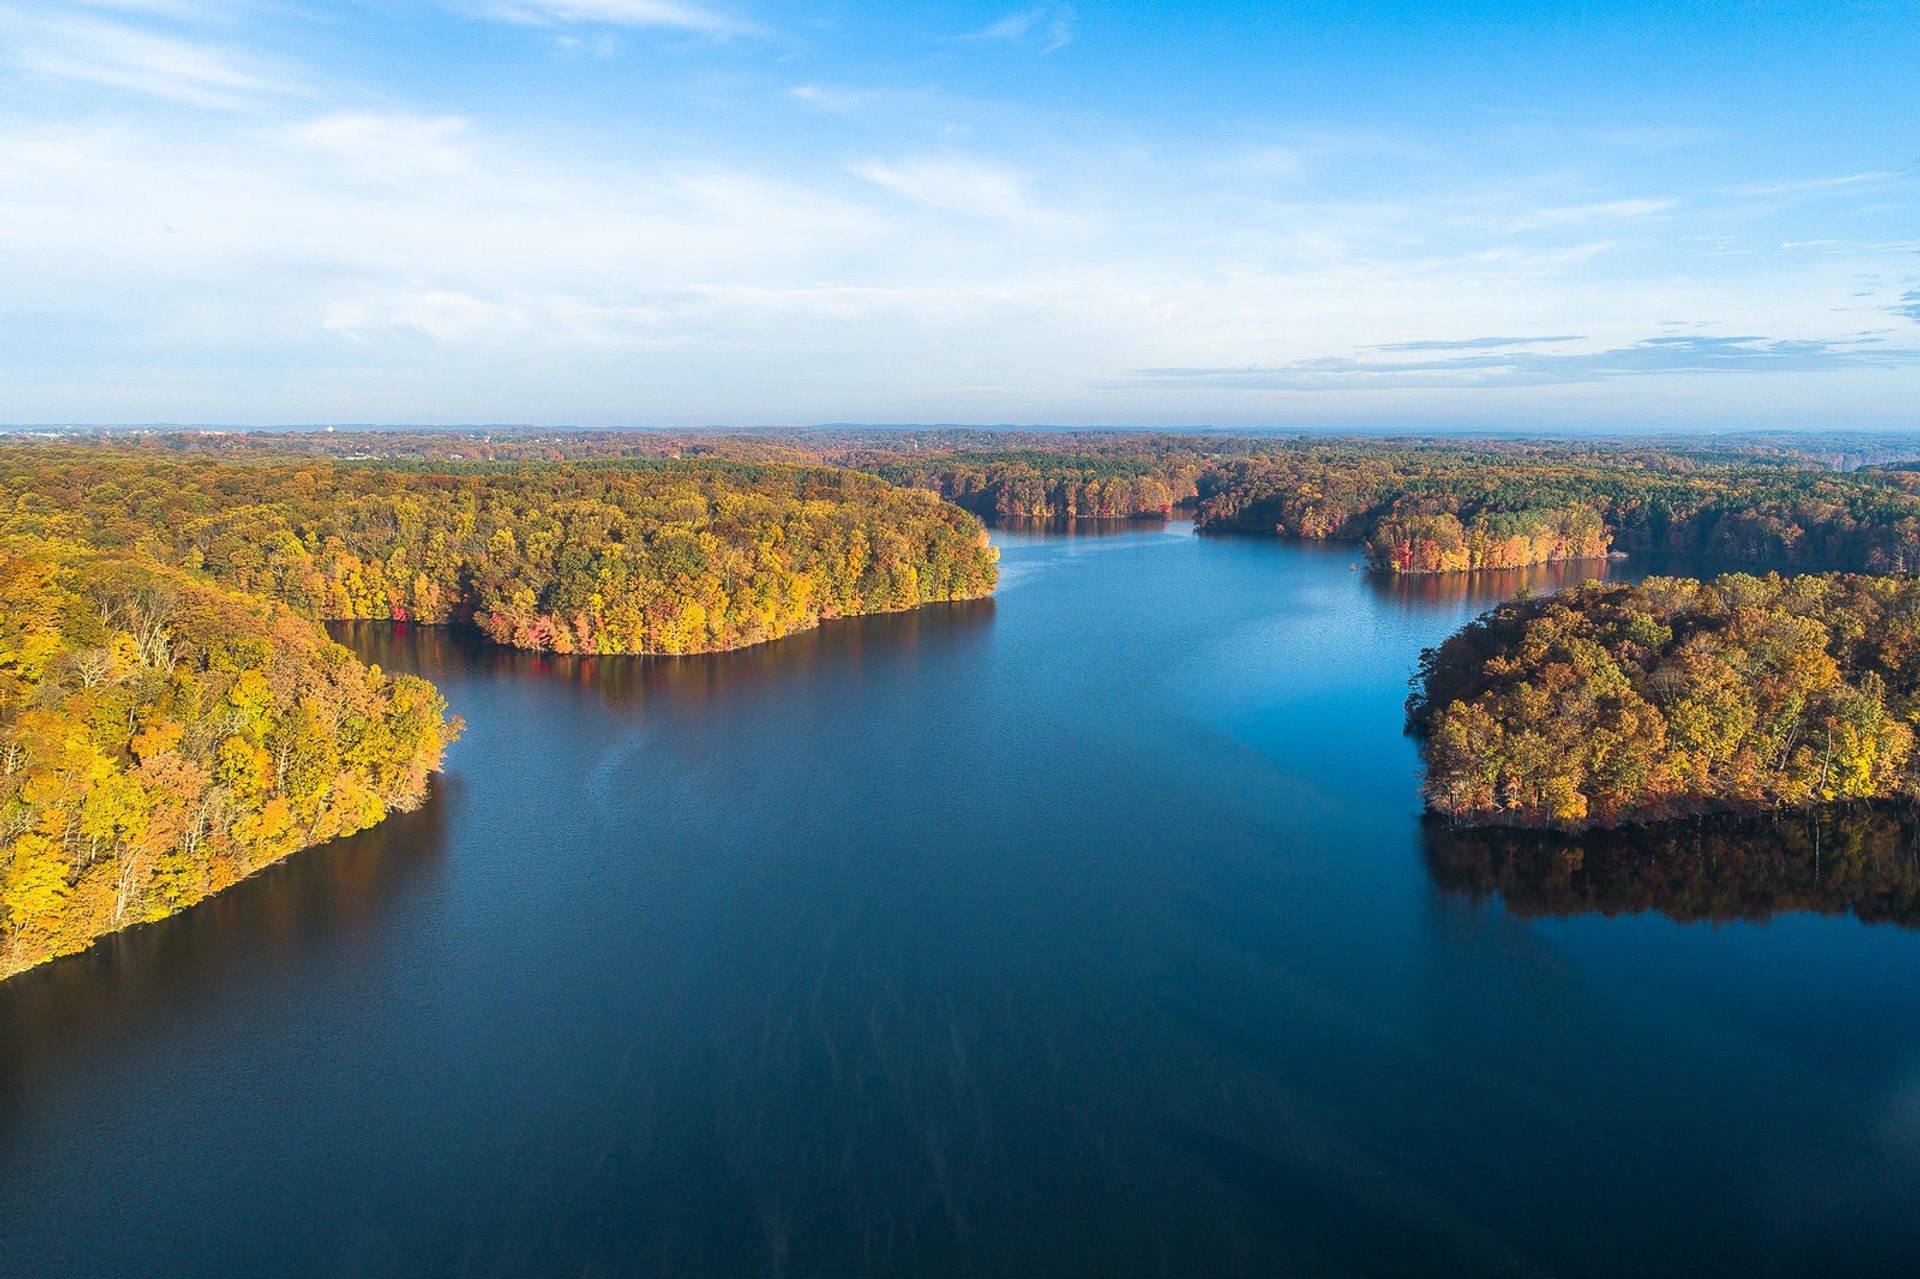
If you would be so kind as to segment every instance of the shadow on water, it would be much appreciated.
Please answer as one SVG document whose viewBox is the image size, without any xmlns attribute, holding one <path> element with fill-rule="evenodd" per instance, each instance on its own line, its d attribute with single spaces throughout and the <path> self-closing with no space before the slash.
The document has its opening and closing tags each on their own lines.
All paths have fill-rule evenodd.
<svg viewBox="0 0 1920 1279">
<path fill-rule="evenodd" d="M 1490 606 L 1526 590 L 1536 594 L 1547 594 L 1590 581 L 1614 580 L 1637 576 L 1621 561 L 1598 559 L 1559 562 L 1504 570 L 1425 574 L 1405 574 L 1366 569 L 1362 559 L 1359 573 L 1373 597 L 1404 612 L 1453 611 L 1466 604 Z"/>
<path fill-rule="evenodd" d="M 1619 559 L 1590 559 L 1540 564 L 1515 569 L 1425 574 L 1404 574 L 1368 569 L 1355 547 L 1357 569 L 1373 598 L 1406 614 L 1458 612 L 1464 607 L 1489 608 L 1525 590 L 1539 596 L 1593 581 L 1636 582 L 1652 576 L 1690 577 L 1705 580 L 1734 573 L 1791 575 L 1819 570 L 1805 567 L 1770 566 L 1678 551 L 1634 551 Z"/>
<path fill-rule="evenodd" d="M 987 526 L 995 531 L 1051 538 L 1104 538 L 1160 530 L 1177 520 L 1160 517 L 1144 516 L 1135 518 L 1085 517 L 1035 517 L 1027 518 L 995 517 L 986 520 Z"/>
<path fill-rule="evenodd" d="M 0 1098 L 8 1094 L 34 1054 L 58 1060 L 77 1042 L 138 1034 L 143 1027 L 172 1025 L 195 1004 L 221 989 L 268 970 L 293 970 L 358 949 L 368 949 L 391 918 L 391 905 L 415 882 L 433 873 L 445 853 L 448 812 L 460 803 L 458 779 L 436 781 L 420 810 L 394 815 L 369 830 L 294 854 L 177 915 L 108 936 L 86 951 L 47 963 L 0 983 Z M 5 1132 L 9 1109 L 0 1104 L 0 1134 Z"/>
<path fill-rule="evenodd" d="M 723 688 L 731 692 L 782 680 L 797 671 L 833 662 L 856 663 L 868 658 L 906 658 L 924 650 L 928 654 L 978 637 L 994 618 L 995 602 L 991 598 L 930 604 L 902 612 L 835 620 L 776 641 L 727 652 L 684 656 L 577 655 L 527 652 L 494 644 L 476 630 L 463 627 L 432 627 L 377 621 L 331 624 L 329 632 L 364 661 L 418 675 L 444 686 L 463 678 L 559 680 L 598 695 L 611 710 L 636 709 L 657 698 L 700 700 Z"/>
<path fill-rule="evenodd" d="M 0 983 L 0 1090 L 15 1075 L 28 1048 L 50 1051 L 101 1026 L 122 1031 L 175 1018 L 180 1008 L 240 973 L 310 961 L 325 946 L 351 946 L 380 929 L 391 902 L 446 855 L 448 814 L 461 804 L 458 772 L 436 780 L 420 810 L 395 814 L 367 831 L 295 854 L 174 917 L 108 936 L 91 947 Z M 366 660 L 450 685 L 472 678 L 559 680 L 594 693 L 613 709 L 636 709 L 651 699 L 702 700 L 721 687 L 733 691 L 786 677 L 800 668 L 876 655 L 900 657 L 963 640 L 992 622 L 993 600 L 932 605 L 909 612 L 844 620 L 774 643 L 729 653 L 689 657 L 583 657 L 527 653 L 495 646 L 476 631 L 374 622 L 335 625 L 330 631 Z"/>
<path fill-rule="evenodd" d="M 1456 828 L 1430 816 L 1423 826 L 1424 857 L 1433 881 L 1442 890 L 1478 901 L 1497 898 L 1514 914 L 1524 917 L 1657 913 L 1679 922 L 1758 922 L 1792 911 L 1854 916 L 1865 922 L 1920 928 L 1920 822 L 1913 810 L 1862 806 L 1779 820 L 1716 819 L 1573 836 L 1503 830 Z"/>
</svg>

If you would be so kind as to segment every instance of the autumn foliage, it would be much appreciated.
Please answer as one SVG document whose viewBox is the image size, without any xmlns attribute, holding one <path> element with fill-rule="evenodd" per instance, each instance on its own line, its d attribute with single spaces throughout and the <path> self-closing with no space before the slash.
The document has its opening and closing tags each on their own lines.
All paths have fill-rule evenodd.
<svg viewBox="0 0 1920 1279">
<path fill-rule="evenodd" d="M 1424 655 L 1408 712 L 1428 767 L 1424 795 L 1435 810 L 1459 822 L 1576 829 L 1718 812 L 1759 813 L 1839 801 L 1910 798 L 1920 794 L 1913 725 L 1920 712 L 1920 579 L 1826 574 L 1788 578 L 1734 574 L 1709 582 L 1657 577 L 1637 585 L 1587 584 L 1547 598 L 1510 600 Z"/>
<path fill-rule="evenodd" d="M 438 693 L 424 681 L 371 669 L 284 606 L 205 583 L 179 571 L 68 546 L 13 541 L 0 546 L 0 978 L 54 956 L 83 949 L 105 932 L 175 912 L 300 848 L 368 827 L 393 810 L 416 807 L 456 730 Z"/>
<path fill-rule="evenodd" d="M 829 619 L 986 595 L 995 585 L 997 556 L 977 519 L 921 491 L 896 487 L 869 475 L 818 467 L 677 460 L 422 466 L 174 461 L 130 449 L 0 450 L 0 500 L 11 499 L 12 516 L 0 528 L 140 551 L 324 620 L 382 619 L 472 623 L 502 645 L 557 652 L 686 654 L 730 649 L 778 638 Z"/>
<path fill-rule="evenodd" d="M 1374 568 L 1401 573 L 1476 571 L 1602 557 L 1614 549 L 1679 551 L 1767 565 L 1883 571 L 1920 568 L 1920 473 L 1899 470 L 1837 471 L 1824 452 L 1793 453 L 1737 443 L 1671 445 L 1519 441 L 1374 440 L 1144 435 L 1108 432 L 1059 436 L 1042 449 L 1032 437 L 1011 437 L 988 448 L 971 433 L 910 437 L 889 447 L 875 440 L 835 450 L 813 441 L 821 455 L 924 488 L 991 518 L 1158 517 L 1188 509 L 1201 530 L 1362 542 Z"/>
</svg>

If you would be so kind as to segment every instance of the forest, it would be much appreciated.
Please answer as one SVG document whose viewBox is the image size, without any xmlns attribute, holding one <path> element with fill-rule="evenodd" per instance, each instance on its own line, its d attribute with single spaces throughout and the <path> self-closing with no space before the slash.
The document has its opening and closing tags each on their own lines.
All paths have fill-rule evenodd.
<svg viewBox="0 0 1920 1279">
<path fill-rule="evenodd" d="M 430 683 L 366 666 L 325 636 L 318 622 L 360 619 L 470 624 L 501 645 L 564 653 L 701 653 L 758 644 L 840 617 L 985 596 L 996 583 L 996 554 L 977 519 L 929 494 L 857 472 L 811 465 L 668 458 L 596 461 L 363 461 L 279 455 L 228 459 L 112 441 L 0 447 L 0 977 L 88 945 L 103 933 L 176 912 L 295 850 L 368 827 L 391 811 L 416 808 L 459 727 Z"/>
<path fill-rule="evenodd" d="M 459 727 L 430 683 L 364 666 L 316 625 L 282 605 L 208 583 L 180 570 L 66 543 L 0 538 L 0 977 L 87 946 L 108 931 L 175 913 L 293 851 L 368 827 L 392 811 L 416 808 Z"/>
<path fill-rule="evenodd" d="M 1636 437 L 1553 440 L 1185 434 L 1159 432 L 834 428 L 774 431 L 547 431 L 506 428 L 486 431 L 182 432 L 108 436 L 103 443 L 134 455 L 284 462 L 297 457 L 424 466 L 597 461 L 739 462 L 861 470 L 901 486 L 927 490 L 986 519 L 1159 518 L 1186 512 L 1201 530 L 1360 542 L 1372 567 L 1398 573 L 1476 571 L 1641 551 L 1685 551 L 1760 566 L 1884 572 L 1920 567 L 1920 478 L 1912 438 L 1897 435 L 1754 433 L 1714 437 Z"/>
<path fill-rule="evenodd" d="M 242 591 L 273 597 L 309 618 L 471 623 L 500 644 L 552 652 L 688 654 L 730 649 L 780 638 L 826 619 L 984 596 L 994 587 L 996 553 L 977 519 L 918 490 L 896 487 L 866 474 L 814 466 L 669 459 L 597 462 L 460 463 L 214 462 L 115 448 L 0 450 L 0 535 L 55 537 L 151 556 Z"/>
<path fill-rule="evenodd" d="M 310 622 L 372 619 L 470 625 L 503 646 L 575 654 L 698 654 L 762 644 L 836 618 L 981 597 L 995 589 L 997 556 L 979 519 L 1162 517 L 1188 511 L 1200 530 L 1359 541 L 1373 566 L 1399 574 L 1450 573 L 1602 557 L 1619 548 L 1697 551 L 1755 564 L 1892 573 L 1920 564 L 1920 478 L 1897 440 L 1832 437 L 1550 441 L 848 429 L 771 432 L 356 431 L 128 433 L 0 445 L 0 540 L 12 547 L 66 548 L 39 563 L 69 602 L 99 593 L 83 576 L 146 573 L 173 596 L 275 610 L 265 664 L 315 639 Z M 1920 793 L 1911 726 L 1920 710 L 1920 593 L 1901 577 L 1728 577 L 1706 584 L 1661 580 L 1511 601 L 1426 655 L 1408 712 L 1427 764 L 1426 799 L 1452 822 L 1577 830 L 1717 812 L 1750 813 Z M 95 866 L 146 864 L 96 851 L 71 822 L 59 835 L 63 882 L 84 922 L 35 925 L 41 951 L 177 900 L 136 873 L 103 916 Z M 74 680 L 109 639 L 81 636 L 32 679 Z M 206 885 L 256 865 L 262 851 L 227 855 Z M 103 745 L 128 770 L 146 766 L 131 744 Z M 301 811 L 312 839 L 347 826 Z M 9 876 L 46 852 L 12 855 Z M 55 697 L 35 684 L 18 705 Z M 10 709 L 8 742 L 24 731 Z"/>
<path fill-rule="evenodd" d="M 1423 655 L 1407 716 L 1426 763 L 1425 797 L 1432 808 L 1454 822 L 1575 830 L 1717 813 L 1758 814 L 1844 801 L 1913 799 L 1920 791 L 1912 725 L 1920 711 L 1920 578 L 1825 574 L 1791 577 L 1731 574 L 1709 582 L 1653 577 L 1637 585 L 1587 583 L 1548 597 L 1510 599 Z"/>
</svg>

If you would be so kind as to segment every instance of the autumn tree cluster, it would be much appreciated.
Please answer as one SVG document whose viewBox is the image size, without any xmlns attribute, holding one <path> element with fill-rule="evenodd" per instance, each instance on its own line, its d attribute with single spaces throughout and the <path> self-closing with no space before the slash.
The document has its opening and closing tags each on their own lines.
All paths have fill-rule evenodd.
<svg viewBox="0 0 1920 1279">
<path fill-rule="evenodd" d="M 1018 432 L 957 428 L 894 430 L 871 428 L 690 432 L 572 431 L 496 428 L 457 431 L 171 432 L 103 437 L 112 450 L 148 456 L 285 462 L 297 458 L 398 462 L 445 470 L 487 463 L 541 464 L 583 460 L 743 462 L 857 469 L 928 491 L 989 519 L 1161 517 L 1188 510 L 1202 529 L 1362 542 L 1376 568 L 1409 573 L 1501 568 L 1602 555 L 1609 549 L 1680 551 L 1764 565 L 1880 572 L 1920 568 L 1920 472 L 1902 464 L 1917 454 L 1909 435 L 1836 432 L 1571 440 L 1238 436 L 1117 431 Z"/>
<path fill-rule="evenodd" d="M 1494 568 L 1605 554 L 1608 549 L 1680 551 L 1767 565 L 1883 572 L 1920 568 L 1920 474 L 1884 471 L 1840 472 L 1809 463 L 1763 463 L 1744 458 L 1707 460 L 1656 450 L 1460 445 L 1409 447 L 1340 446 L 1311 447 L 1226 464 L 1200 477 L 1196 521 L 1203 528 L 1364 540 L 1374 566 L 1402 572 Z"/>
<path fill-rule="evenodd" d="M 0 448 L 0 976 L 87 945 L 106 931 L 173 913 L 294 850 L 372 825 L 393 809 L 417 806 L 455 728 L 431 684 L 370 669 L 325 636 L 315 622 L 364 618 L 472 623 L 502 645 L 566 653 L 699 653 L 759 643 L 839 617 L 984 595 L 995 586 L 996 556 L 978 519 L 923 492 L 842 468 L 663 457 L 614 461 L 382 462 L 254 457 L 250 445 L 227 461 L 146 441 Z"/>
<path fill-rule="evenodd" d="M 309 621 L 280 605 L 201 581 L 176 569 L 44 541 L 0 540 L 0 977 L 87 945 L 112 929 L 174 913 L 294 850 L 368 827 L 393 810 L 415 808 L 457 727 L 431 684 L 366 667 Z"/>
<path fill-rule="evenodd" d="M 0 532 L 60 536 L 154 556 L 239 590 L 274 597 L 310 618 L 470 622 L 504 645 L 557 652 L 682 654 L 724 650 L 778 638 L 828 619 L 985 595 L 995 586 L 997 554 L 977 519 L 919 490 L 900 488 L 866 474 L 819 467 L 681 460 L 432 465 L 176 461 L 132 449 L 0 450 Z"/>
<path fill-rule="evenodd" d="M 1791 577 L 1733 574 L 1709 582 L 1657 577 L 1637 585 L 1589 584 L 1548 597 L 1515 599 L 1486 614 L 1423 656 L 1408 714 L 1428 767 L 1424 792 L 1431 808 L 1458 822 L 1577 829 L 1719 812 L 1760 813 L 1840 801 L 1920 796 L 1913 725 L 1920 714 L 1920 578 L 1826 574 Z"/>
<path fill-rule="evenodd" d="M 1605 556 L 1611 549 L 1680 551 L 1764 565 L 1884 572 L 1920 568 L 1920 472 L 1897 469 L 1839 472 L 1827 460 L 1851 458 L 1841 442 L 1812 453 L 1749 445 L 1412 440 L 1344 440 L 1078 433 L 1022 450 L 924 437 L 889 449 L 876 441 L 822 453 L 843 464 L 866 467 L 898 482 L 923 487 L 990 518 L 1159 517 L 1187 509 L 1201 530 L 1277 534 L 1305 539 L 1360 541 L 1374 567 L 1401 573 L 1472 571 Z"/>
</svg>

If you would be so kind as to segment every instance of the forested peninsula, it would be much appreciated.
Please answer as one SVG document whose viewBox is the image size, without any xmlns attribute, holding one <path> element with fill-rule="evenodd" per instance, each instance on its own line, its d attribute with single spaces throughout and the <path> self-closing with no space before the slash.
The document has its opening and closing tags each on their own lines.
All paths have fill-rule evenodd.
<svg viewBox="0 0 1920 1279">
<path fill-rule="evenodd" d="M 693 460 L 377 463 L 302 457 L 220 460 L 106 443 L 87 447 L 29 446 L 0 449 L 0 977 L 85 946 L 109 931 L 172 914 L 293 851 L 361 829 L 420 802 L 458 725 L 431 684 L 367 667 L 322 633 L 318 621 L 364 619 L 471 624 L 502 645 L 562 653 L 703 653 L 769 641 L 833 618 L 982 596 L 994 588 L 996 554 L 976 518 L 925 493 L 852 471 L 809 465 Z"/>
<path fill-rule="evenodd" d="M 457 729 L 437 691 L 425 681 L 371 669 L 283 605 L 207 583 L 175 569 L 53 541 L 0 539 L 0 901 L 0 979 L 55 956 L 84 949 L 105 932 L 175 913 L 293 851 L 368 827 L 391 811 L 416 808 Z"/>
<path fill-rule="evenodd" d="M 540 651 L 599 654 L 690 654 L 732 649 L 782 637 L 829 619 L 984 596 L 996 585 L 996 553 L 977 519 L 931 495 L 840 468 L 699 460 L 393 464 L 176 460 L 133 449 L 0 449 L 0 535 L 55 536 L 151 556 L 237 589 L 273 597 L 308 617 L 324 620 L 384 619 L 473 624 L 498 643 Z"/>
<path fill-rule="evenodd" d="M 1708 582 L 1655 577 L 1637 585 L 1587 584 L 1549 597 L 1511 599 L 1423 655 L 1408 713 L 1428 770 L 1423 792 L 1431 808 L 1455 822 L 1574 830 L 1718 813 L 1757 814 L 1855 800 L 1913 800 L 1920 792 L 1913 725 L 1920 714 L 1920 578 L 1825 574 L 1791 577 L 1732 574 Z"/>
</svg>

